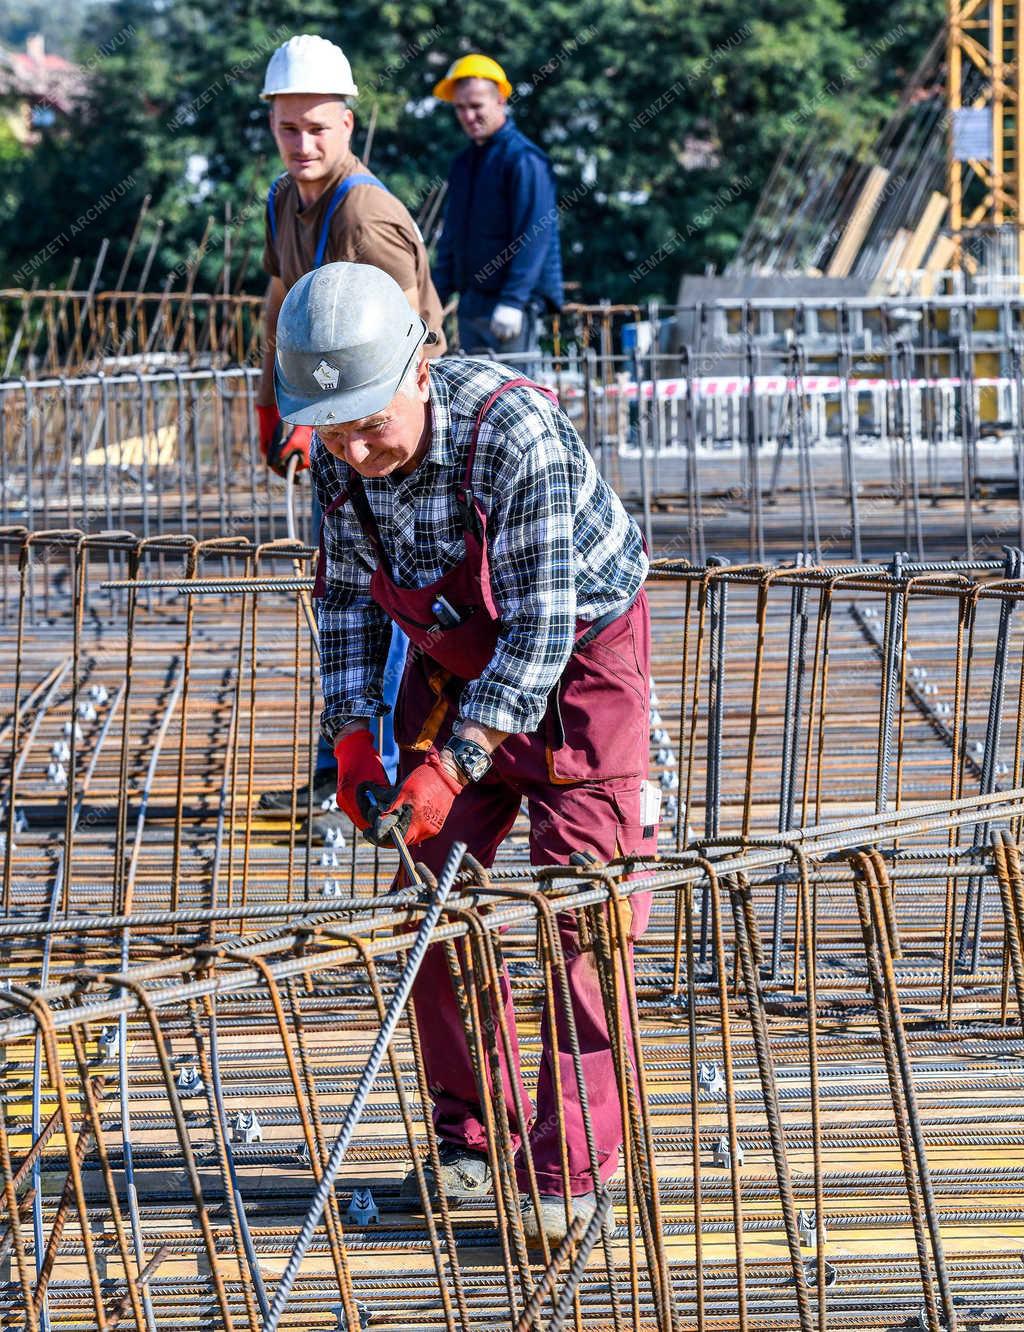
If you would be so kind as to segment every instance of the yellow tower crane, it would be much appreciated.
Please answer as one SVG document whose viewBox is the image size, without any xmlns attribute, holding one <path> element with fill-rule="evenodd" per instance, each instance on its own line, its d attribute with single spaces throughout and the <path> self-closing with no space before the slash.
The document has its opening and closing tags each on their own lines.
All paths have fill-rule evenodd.
<svg viewBox="0 0 1024 1332">
<path fill-rule="evenodd" d="M 1021 159 L 1021 114 L 1024 103 L 1024 68 L 1020 48 L 1024 22 L 1024 0 L 948 0 L 947 70 L 949 226 L 956 245 L 956 263 L 972 270 L 978 266 L 1020 275 L 1024 262 L 1021 231 L 1024 226 L 1024 164 Z"/>
</svg>

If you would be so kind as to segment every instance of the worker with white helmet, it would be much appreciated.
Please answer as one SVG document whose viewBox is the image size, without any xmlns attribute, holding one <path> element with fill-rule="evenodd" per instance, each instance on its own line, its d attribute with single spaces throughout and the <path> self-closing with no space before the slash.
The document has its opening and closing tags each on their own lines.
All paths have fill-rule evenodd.
<svg viewBox="0 0 1024 1332">
<path fill-rule="evenodd" d="M 338 759 L 338 805 L 373 838 L 380 815 L 395 813 L 419 859 L 438 874 L 454 841 L 461 841 L 488 866 L 526 803 L 533 864 L 563 864 L 584 849 L 599 860 L 655 850 L 655 788 L 647 782 L 650 624 L 643 586 L 648 564 L 640 534 L 551 393 L 488 360 L 452 357 L 428 361 L 422 356 L 428 329 L 387 275 L 362 265 L 337 262 L 307 275 L 287 294 L 277 330 L 276 391 L 284 420 L 315 428 L 310 468 L 324 511 L 317 576 L 323 733 Z M 519 1140 L 528 1134 L 541 1202 L 523 1215 L 528 1240 L 560 1243 L 573 1217 L 593 1214 L 597 1186 L 616 1171 L 623 1129 L 611 1040 L 599 977 L 574 914 L 558 916 L 590 1115 L 589 1143 L 569 1040 L 544 1022 L 535 1118 L 518 1065 L 514 1016 L 506 977 L 503 991 L 512 1055 L 498 1042 L 508 1116 Z M 440 1180 L 426 1167 L 432 1198 L 443 1188 L 450 1205 L 488 1199 L 493 1188 L 484 1111 L 443 944 L 427 950 L 412 993 L 440 1146 Z M 396 622 L 412 639 L 396 712 L 400 786 L 390 787 L 374 744 L 370 721 L 383 714 L 386 637 Z M 621 927 L 631 940 L 643 932 L 650 909 L 649 894 L 622 899 Z M 412 1174 L 403 1189 L 410 1204 L 419 1196 Z M 515 1164 L 522 1189 L 528 1178 L 520 1153 Z M 570 1195 L 563 1196 L 563 1147 Z"/>
<path fill-rule="evenodd" d="M 286 170 L 270 187 L 267 203 L 264 266 L 271 279 L 267 297 L 262 381 L 258 398 L 262 440 L 270 463 L 282 472 L 289 456 L 298 450 L 305 464 L 309 435 L 280 431 L 274 403 L 272 372 L 277 314 L 285 294 L 302 274 L 324 263 L 342 259 L 377 265 L 395 279 L 438 338 L 430 354 L 441 355 L 441 307 L 434 289 L 421 234 L 405 207 L 350 150 L 355 118 L 347 100 L 358 95 L 349 62 L 340 47 L 316 35 L 294 36 L 274 52 L 267 67 L 261 98 L 270 103 L 270 126 Z"/>
<path fill-rule="evenodd" d="M 271 468 L 283 475 L 291 458 L 297 456 L 300 468 L 308 466 L 311 431 L 283 423 L 274 401 L 273 366 L 278 313 L 287 292 L 303 274 L 327 262 L 347 259 L 379 267 L 393 278 L 434 335 L 428 355 L 440 355 L 444 350 L 441 307 L 430 276 L 429 263 L 419 229 L 405 207 L 350 150 L 355 118 L 348 102 L 358 94 L 349 62 L 340 47 L 316 35 L 297 35 L 275 50 L 268 64 L 261 98 L 270 104 L 270 126 L 286 170 L 272 184 L 267 198 L 263 265 L 271 280 L 266 295 L 262 378 L 257 397 L 261 450 Z M 314 767 L 314 807 L 334 796 L 334 760 L 329 748 L 321 745 Z M 291 809 L 293 792 L 288 789 L 263 793 L 261 808 L 274 810 Z M 407 643 L 398 631 L 392 639 L 394 692 Z M 308 802 L 308 790 L 299 796 L 299 808 Z M 330 816 L 320 817 L 316 827 L 330 822 Z"/>
<path fill-rule="evenodd" d="M 460 344 L 466 355 L 495 353 L 500 356 L 536 350 L 540 315 L 560 308 L 563 298 L 557 198 L 551 165 L 547 155 L 514 125 L 506 102 L 513 89 L 501 66 L 490 57 L 475 52 L 457 59 L 434 89 L 434 96 L 451 104 L 470 143 L 454 160 L 449 173 L 445 218 L 433 268 L 434 282 L 443 303 L 459 292 L 458 321 Z"/>
</svg>

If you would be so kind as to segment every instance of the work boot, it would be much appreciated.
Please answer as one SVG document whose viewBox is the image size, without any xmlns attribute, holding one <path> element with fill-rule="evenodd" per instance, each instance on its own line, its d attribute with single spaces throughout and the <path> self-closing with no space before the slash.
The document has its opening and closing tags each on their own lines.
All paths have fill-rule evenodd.
<svg viewBox="0 0 1024 1332">
<path fill-rule="evenodd" d="M 327 802 L 332 802 L 336 794 L 337 780 L 336 768 L 325 767 L 315 770 L 313 777 L 313 806 L 314 812 L 318 810 Z M 259 807 L 262 811 L 291 813 L 293 789 L 288 787 L 262 793 L 259 802 Z M 302 815 L 309 807 L 309 785 L 305 784 L 295 792 L 295 803 L 297 814 Z"/>
<path fill-rule="evenodd" d="M 478 1199 L 488 1200 L 492 1195 L 492 1174 L 486 1154 L 469 1150 L 462 1145 L 443 1140 L 438 1144 L 441 1178 L 449 1206 L 456 1208 Z M 401 1195 L 404 1202 L 420 1207 L 421 1199 L 416 1171 L 412 1169 L 402 1183 Z M 435 1207 L 439 1205 L 439 1188 L 429 1156 L 422 1164 L 429 1202 Z"/>
<path fill-rule="evenodd" d="M 571 1198 L 572 1212 L 567 1223 L 564 1195 L 560 1194 L 539 1194 L 540 1214 L 539 1219 L 529 1194 L 521 1194 L 523 1223 L 526 1242 L 530 1247 L 539 1248 L 541 1244 L 540 1236 L 542 1229 L 550 1248 L 555 1249 L 565 1238 L 572 1221 L 581 1215 L 587 1223 L 596 1211 L 597 1199 L 594 1191 Z M 608 1234 L 615 1227 L 610 1209 L 602 1227 Z"/>
</svg>

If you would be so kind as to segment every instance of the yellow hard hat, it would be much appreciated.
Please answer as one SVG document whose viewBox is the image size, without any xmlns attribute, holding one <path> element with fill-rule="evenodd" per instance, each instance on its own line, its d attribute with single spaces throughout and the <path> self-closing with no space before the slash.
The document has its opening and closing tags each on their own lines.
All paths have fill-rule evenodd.
<svg viewBox="0 0 1024 1332">
<path fill-rule="evenodd" d="M 490 57 L 477 53 L 473 53 L 460 58 L 451 65 L 446 75 L 433 89 L 433 96 L 441 100 L 452 102 L 456 81 L 468 78 L 481 78 L 495 82 L 498 86 L 503 96 L 507 98 L 512 92 L 512 87 L 500 65 Z"/>
</svg>

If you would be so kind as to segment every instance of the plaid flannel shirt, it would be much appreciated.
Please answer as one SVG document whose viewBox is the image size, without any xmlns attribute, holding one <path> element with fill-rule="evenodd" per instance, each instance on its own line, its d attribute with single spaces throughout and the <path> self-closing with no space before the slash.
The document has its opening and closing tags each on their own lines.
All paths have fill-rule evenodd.
<svg viewBox="0 0 1024 1332">
<path fill-rule="evenodd" d="M 646 576 L 648 564 L 638 529 L 603 479 L 569 419 L 544 396 L 521 386 L 503 393 L 491 406 L 481 427 L 472 478 L 473 491 L 488 516 L 488 546 L 492 592 L 502 620 L 496 650 L 487 668 L 461 692 L 460 717 L 509 733 L 535 731 L 572 650 L 577 617 L 588 622 L 630 603 Z M 422 588 L 442 577 L 464 557 L 463 530 L 455 499 L 478 411 L 497 386 L 511 376 L 507 369 L 486 360 L 448 358 L 430 363 L 431 447 L 411 475 L 362 480 L 397 585 Z M 386 714 L 382 690 L 392 622 L 369 596 L 369 583 L 376 561 L 349 502 L 324 521 L 327 592 L 318 603 L 323 710 L 320 729 L 329 742 L 352 719 Z M 313 438 L 310 470 L 324 511 L 347 485 L 348 469 Z"/>
</svg>

